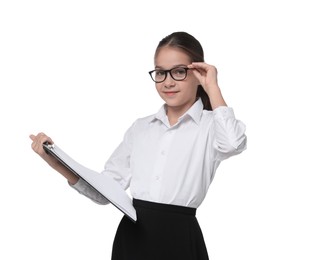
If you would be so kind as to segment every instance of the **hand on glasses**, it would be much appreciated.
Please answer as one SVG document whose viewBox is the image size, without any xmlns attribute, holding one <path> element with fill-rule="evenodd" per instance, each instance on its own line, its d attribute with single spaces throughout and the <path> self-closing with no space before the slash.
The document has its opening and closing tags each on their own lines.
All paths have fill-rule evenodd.
<svg viewBox="0 0 312 260">
<path fill-rule="evenodd" d="M 208 63 L 202 62 L 193 62 L 192 64 L 188 65 L 188 68 L 193 70 L 193 73 L 205 90 L 208 93 L 211 88 L 218 87 L 217 76 L 217 70 L 215 66 L 207 64 Z"/>
</svg>

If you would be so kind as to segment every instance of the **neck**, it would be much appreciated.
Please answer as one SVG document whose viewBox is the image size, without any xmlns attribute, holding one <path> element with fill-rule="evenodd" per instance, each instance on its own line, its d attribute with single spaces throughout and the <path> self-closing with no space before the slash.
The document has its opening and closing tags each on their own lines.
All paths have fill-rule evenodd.
<svg viewBox="0 0 312 260">
<path fill-rule="evenodd" d="M 171 126 L 172 126 L 177 123 L 179 118 L 191 107 L 194 103 L 187 106 L 166 106 L 167 114 L 168 119 Z"/>
<path fill-rule="evenodd" d="M 170 126 L 171 126 L 175 125 L 178 121 L 179 117 L 183 115 L 184 114 L 179 113 L 175 113 L 175 111 L 171 109 L 168 108 L 167 113 L 168 120 L 170 124 Z"/>
</svg>

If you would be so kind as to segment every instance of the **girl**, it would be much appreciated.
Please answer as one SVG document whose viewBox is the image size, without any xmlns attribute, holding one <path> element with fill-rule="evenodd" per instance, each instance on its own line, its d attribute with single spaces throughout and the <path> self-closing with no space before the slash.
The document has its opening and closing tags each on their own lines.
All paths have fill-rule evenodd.
<svg viewBox="0 0 312 260">
<path fill-rule="evenodd" d="M 215 67 L 204 62 L 203 50 L 199 41 L 189 34 L 184 32 L 175 32 L 161 40 L 157 46 L 154 58 L 155 68 L 149 73 L 156 86 L 157 91 L 165 103 L 156 114 L 137 119 L 126 132 L 123 140 L 106 163 L 102 174 L 109 174 L 120 183 L 124 189 L 130 188 L 137 214 L 137 222 L 133 223 L 129 218 L 123 217 L 119 225 L 113 245 L 112 260 L 208 260 L 208 255 L 204 239 L 199 225 L 195 216 L 196 210 L 204 199 L 210 184 L 221 161 L 234 155 L 241 153 L 246 147 L 245 125 L 234 117 L 233 110 L 226 105 L 217 82 L 217 71 Z M 70 185 L 80 193 L 101 204 L 108 204 L 107 200 L 84 182 L 43 151 L 42 144 L 47 141 L 53 143 L 52 139 L 40 132 L 37 136 L 31 135 L 33 150 L 37 153 L 52 167 L 66 177 Z"/>
</svg>

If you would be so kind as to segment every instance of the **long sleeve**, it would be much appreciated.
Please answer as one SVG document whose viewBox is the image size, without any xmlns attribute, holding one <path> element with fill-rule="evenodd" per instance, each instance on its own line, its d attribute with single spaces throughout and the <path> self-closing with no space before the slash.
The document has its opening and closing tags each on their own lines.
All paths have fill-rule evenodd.
<svg viewBox="0 0 312 260">
<path fill-rule="evenodd" d="M 80 178 L 76 184 L 74 185 L 69 185 L 73 188 L 78 192 L 83 195 L 89 198 L 93 201 L 98 204 L 103 205 L 109 204 L 109 201 L 100 193 L 96 190 L 90 185 L 82 179 Z"/>
<path fill-rule="evenodd" d="M 216 159 L 221 161 L 228 158 L 232 156 L 240 153 L 246 149 L 247 142 L 247 138 L 245 134 L 246 129 L 245 124 L 235 118 L 234 112 L 232 108 L 223 106 L 217 108 L 213 111 L 214 121 L 214 135 L 215 139 L 214 140 L 213 146 L 216 152 Z"/>
</svg>

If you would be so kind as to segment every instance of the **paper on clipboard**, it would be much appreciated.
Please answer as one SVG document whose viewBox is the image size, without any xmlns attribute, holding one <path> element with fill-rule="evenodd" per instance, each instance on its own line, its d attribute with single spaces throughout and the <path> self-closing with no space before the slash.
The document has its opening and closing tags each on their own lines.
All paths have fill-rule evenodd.
<svg viewBox="0 0 312 260">
<path fill-rule="evenodd" d="M 135 209 L 132 204 L 132 200 L 118 182 L 108 175 L 102 174 L 85 167 L 74 160 L 56 145 L 52 145 L 45 143 L 43 147 L 45 151 L 53 156 L 76 175 L 83 179 L 100 193 L 115 206 L 120 210 L 134 222 L 136 222 L 137 218 Z"/>
</svg>

